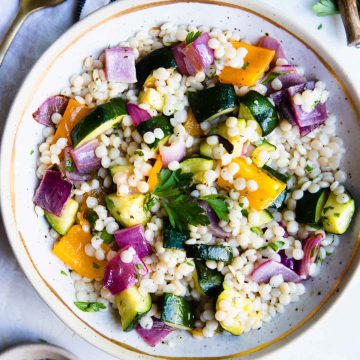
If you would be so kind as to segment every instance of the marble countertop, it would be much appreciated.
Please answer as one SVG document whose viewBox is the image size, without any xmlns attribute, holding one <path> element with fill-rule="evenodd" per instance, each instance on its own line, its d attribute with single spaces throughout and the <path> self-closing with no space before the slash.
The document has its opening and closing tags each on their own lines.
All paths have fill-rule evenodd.
<svg viewBox="0 0 360 360">
<path fill-rule="evenodd" d="M 12 252 L 2 225 L 0 222 L 0 351 L 17 343 L 43 340 L 64 347 L 78 355 L 81 359 L 92 360 L 114 360 L 114 358 L 90 345 L 64 325 L 40 298 L 30 284 L 21 270 Z M 280 350 L 261 359 L 298 360 L 309 358 L 313 360 L 353 360 L 360 358 L 360 348 L 357 344 L 358 340 L 358 321 L 360 324 L 360 313 L 358 307 L 360 288 L 360 276 L 354 279 L 329 313 L 302 335 Z M 0 66 L 0 92 L 1 96 L 0 113 L 0 133 L 10 105 L 24 76 L 42 52 L 62 33 L 71 25 L 75 4 L 75 0 L 68 0 L 57 9 L 49 9 L 33 14 L 20 31 L 20 37 L 15 40 L 14 46 L 19 47 L 24 39 L 31 36 L 31 51 L 23 54 L 21 60 L 23 64 L 20 70 L 18 64 L 8 63 L 5 71 Z M 360 63 L 360 49 L 346 47 L 345 34 L 339 16 L 328 18 L 319 18 L 313 15 L 310 9 L 313 0 L 257 0 L 279 8 L 286 8 L 290 18 L 302 25 L 304 30 L 324 41 L 333 52 L 336 59 L 352 77 L 356 78 L 355 83 L 360 84 L 360 72 L 358 68 Z M 42 16 L 44 20 L 35 37 L 28 31 L 33 20 Z M 8 24 L 4 17 L 0 16 L 0 39 Z M 9 0 L 0 0 L 0 10 L 5 3 Z M 16 8 L 17 0 L 10 0 Z M 355 89 L 360 95 L 360 85 Z M 322 27 L 318 30 L 320 23 Z"/>
</svg>

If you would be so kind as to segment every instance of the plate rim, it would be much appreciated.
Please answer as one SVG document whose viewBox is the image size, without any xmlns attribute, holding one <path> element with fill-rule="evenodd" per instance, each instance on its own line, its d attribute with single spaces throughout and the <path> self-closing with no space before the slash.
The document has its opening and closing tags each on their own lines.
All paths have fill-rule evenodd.
<svg viewBox="0 0 360 360">
<path fill-rule="evenodd" d="M 81 318 L 68 306 L 42 276 L 32 260 L 23 237 L 21 233 L 15 229 L 14 205 L 6 192 L 11 182 L 11 165 L 5 166 L 4 158 L 11 153 L 9 164 L 13 163 L 16 148 L 14 144 L 17 130 L 21 123 L 22 115 L 18 118 L 15 135 L 12 135 L 11 119 L 16 118 L 18 104 L 23 109 L 22 116 L 28 107 L 28 102 L 21 106 L 24 102 L 21 96 L 29 94 L 30 84 L 44 72 L 43 66 L 49 69 L 55 60 L 49 61 L 53 53 L 57 52 L 58 48 L 63 48 L 55 57 L 59 57 L 67 48 L 80 39 L 83 33 L 102 24 L 114 18 L 119 17 L 151 7 L 163 6 L 179 3 L 199 3 L 207 5 L 217 5 L 238 8 L 244 11 L 250 12 L 281 28 L 309 48 L 330 72 L 348 97 L 355 113 L 359 117 L 358 110 L 360 101 L 358 92 L 348 75 L 343 72 L 339 64 L 316 38 L 312 38 L 306 30 L 286 19 L 285 14 L 269 5 L 252 2 L 248 0 L 226 0 L 222 1 L 214 0 L 159 0 L 155 1 L 139 0 L 123 0 L 111 4 L 91 14 L 71 27 L 48 48 L 34 65 L 21 86 L 12 105 L 7 118 L 2 137 L 0 167 L 1 165 L 1 180 L 2 184 L 0 196 L 1 202 L 1 210 L 7 236 L 13 251 L 22 269 L 32 285 L 47 304 L 66 325 L 91 344 L 115 356 L 121 356 L 124 349 L 133 357 L 135 353 L 156 358 L 175 359 L 228 359 L 256 353 L 265 348 L 272 352 L 288 345 L 294 338 L 302 335 L 310 327 L 324 317 L 325 311 L 333 305 L 344 293 L 345 288 L 354 274 L 360 268 L 354 264 L 355 258 L 359 258 L 359 248 L 360 242 L 358 237 L 353 249 L 352 255 L 335 285 L 309 315 L 302 320 L 296 325 L 276 338 L 258 346 L 235 354 L 218 357 L 170 357 L 151 354 L 110 338 L 102 334 Z M 343 289 L 337 296 L 333 296 L 340 283 Z M 280 341 L 291 335 L 287 343 Z M 321 50 L 322 55 L 314 50 L 315 46 Z M 300 37 L 295 32 L 304 36 Z M 112 343 L 111 350 L 108 346 Z"/>
</svg>

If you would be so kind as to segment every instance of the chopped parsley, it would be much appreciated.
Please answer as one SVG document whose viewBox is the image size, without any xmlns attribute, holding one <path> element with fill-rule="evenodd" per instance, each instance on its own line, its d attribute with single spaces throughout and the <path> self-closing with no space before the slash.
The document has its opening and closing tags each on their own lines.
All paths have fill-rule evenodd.
<svg viewBox="0 0 360 360">
<path fill-rule="evenodd" d="M 66 160 L 65 165 L 65 171 L 72 172 L 75 170 L 74 167 L 73 161 L 71 159 L 67 159 L 69 160 Z"/>
<path fill-rule="evenodd" d="M 94 226 L 96 221 L 98 217 L 95 211 L 90 209 L 87 214 L 86 218 L 92 227 L 93 226 Z"/>
<path fill-rule="evenodd" d="M 141 277 L 140 271 L 143 267 L 142 264 L 138 263 L 139 264 L 135 264 L 135 268 L 137 269 L 136 274 L 136 275 L 138 282 L 140 281 Z"/>
<path fill-rule="evenodd" d="M 270 243 L 269 246 L 276 252 L 280 250 L 285 244 L 285 242 L 281 241 L 275 241 L 277 242 Z"/>
<path fill-rule="evenodd" d="M 277 72 L 273 72 L 261 83 L 264 85 L 266 85 L 270 83 L 275 79 L 281 75 L 283 74 Z"/>
<path fill-rule="evenodd" d="M 186 45 L 188 45 L 194 41 L 201 36 L 202 33 L 199 31 L 195 32 L 189 32 L 186 37 L 185 42 Z"/>
<path fill-rule="evenodd" d="M 149 194 L 145 200 L 144 205 L 144 211 L 146 212 L 150 212 L 150 211 L 157 202 L 157 199 L 154 197 L 150 195 Z"/>
<path fill-rule="evenodd" d="M 101 267 L 96 263 L 94 261 L 92 265 L 94 269 L 98 269 Z"/>
<path fill-rule="evenodd" d="M 61 269 L 60 274 L 64 276 L 68 276 L 68 275 L 65 271 L 62 270 Z"/>
<path fill-rule="evenodd" d="M 248 217 L 248 210 L 246 209 L 241 209 L 242 216 L 247 217 Z"/>
<path fill-rule="evenodd" d="M 243 64 L 242 69 L 246 70 L 250 64 L 250 63 L 251 62 L 247 61 Z"/>
<path fill-rule="evenodd" d="M 144 152 L 140 150 L 136 150 L 138 151 L 135 151 L 135 154 L 142 157 L 143 155 L 144 157 Z"/>
<path fill-rule="evenodd" d="M 260 236 L 263 234 L 263 233 L 259 227 L 254 226 L 250 228 L 251 231 Z"/>
<path fill-rule="evenodd" d="M 33 155 L 34 154 L 34 150 L 33 149 L 30 151 L 30 155 Z"/>
<path fill-rule="evenodd" d="M 106 309 L 106 307 L 103 303 L 99 302 L 85 302 L 77 301 L 73 303 L 82 311 L 87 312 L 98 312 L 101 310 Z"/>
<path fill-rule="evenodd" d="M 313 167 L 309 165 L 306 165 L 305 168 L 306 172 L 311 173 L 313 169 Z"/>
<path fill-rule="evenodd" d="M 105 244 L 109 244 L 114 241 L 114 236 L 110 234 L 109 234 L 105 229 L 101 232 L 100 237 L 103 241 Z"/>
<path fill-rule="evenodd" d="M 228 215 L 228 206 L 226 202 L 224 201 L 228 198 L 227 197 L 221 194 L 210 194 L 212 195 L 208 195 L 200 197 L 199 199 L 205 201 L 211 208 L 216 214 L 219 219 L 224 221 L 228 221 L 229 220 Z"/>
<path fill-rule="evenodd" d="M 323 24 L 319 24 L 317 28 L 319 30 L 321 30 L 323 26 Z"/>
</svg>

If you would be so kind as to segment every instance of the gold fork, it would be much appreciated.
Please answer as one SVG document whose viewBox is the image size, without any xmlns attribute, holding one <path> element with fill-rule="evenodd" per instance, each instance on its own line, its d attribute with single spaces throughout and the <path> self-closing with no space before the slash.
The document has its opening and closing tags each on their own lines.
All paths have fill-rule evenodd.
<svg viewBox="0 0 360 360">
<path fill-rule="evenodd" d="M 42 9 L 46 7 L 55 6 L 64 2 L 66 0 L 20 0 L 19 9 L 17 14 L 5 36 L 2 41 L 0 45 L 0 66 L 7 52 L 9 47 L 17 32 L 28 15 L 29 15 L 38 10 Z"/>
</svg>

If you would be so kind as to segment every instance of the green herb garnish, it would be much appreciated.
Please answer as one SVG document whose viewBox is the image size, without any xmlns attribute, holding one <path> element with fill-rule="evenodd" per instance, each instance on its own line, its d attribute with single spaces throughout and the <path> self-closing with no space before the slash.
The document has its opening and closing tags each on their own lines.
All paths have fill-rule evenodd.
<svg viewBox="0 0 360 360">
<path fill-rule="evenodd" d="M 246 70 L 250 64 L 250 63 L 251 62 L 247 61 L 243 64 L 242 69 Z"/>
<path fill-rule="evenodd" d="M 109 244 L 113 242 L 114 238 L 114 236 L 110 234 L 105 230 L 103 230 L 100 235 L 100 237 L 103 241 L 105 244 Z"/>
<path fill-rule="evenodd" d="M 67 159 L 69 160 L 66 160 L 65 165 L 65 171 L 72 172 L 75 170 L 74 167 L 73 161 L 71 159 Z"/>
<path fill-rule="evenodd" d="M 323 25 L 324 24 L 319 24 L 317 28 L 318 30 L 322 29 Z"/>
<path fill-rule="evenodd" d="M 309 165 L 306 165 L 305 168 L 306 172 L 310 173 L 310 171 L 311 173 L 313 169 L 314 168 Z"/>
<path fill-rule="evenodd" d="M 269 246 L 276 252 L 280 250 L 285 244 L 285 242 L 281 241 L 275 241 L 277 242 L 270 243 Z"/>
<path fill-rule="evenodd" d="M 143 155 L 144 157 L 144 152 L 140 150 L 136 150 L 138 151 L 135 151 L 135 154 L 142 157 Z"/>
<path fill-rule="evenodd" d="M 98 312 L 101 310 L 106 309 L 106 307 L 103 303 L 99 302 L 85 302 L 77 301 L 73 303 L 82 311 L 87 312 Z"/>
<path fill-rule="evenodd" d="M 64 276 L 68 276 L 68 275 L 65 271 L 62 270 L 61 269 L 60 274 Z"/>
<path fill-rule="evenodd" d="M 254 226 L 250 228 L 251 231 L 260 236 L 263 234 L 263 233 L 259 227 Z"/>
<path fill-rule="evenodd" d="M 272 81 L 283 74 L 277 72 L 273 72 L 261 83 L 264 85 L 266 85 L 272 82 Z"/>
<path fill-rule="evenodd" d="M 228 198 L 227 197 L 221 194 L 210 194 L 212 195 L 208 195 L 200 197 L 199 199 L 204 201 L 208 203 L 208 204 L 215 213 L 220 220 L 227 221 L 229 220 L 228 215 L 228 206 L 226 202 L 224 201 Z"/>
<path fill-rule="evenodd" d="M 241 212 L 244 217 L 248 217 L 248 210 L 246 209 L 241 209 Z"/>
<path fill-rule="evenodd" d="M 150 212 L 150 211 L 157 202 L 157 199 L 154 197 L 150 195 L 147 195 L 147 196 L 144 203 L 144 211 L 146 212 Z"/>
<path fill-rule="evenodd" d="M 194 41 L 201 36 L 202 33 L 199 31 L 195 32 L 189 32 L 186 37 L 185 42 L 186 45 L 188 45 Z"/>
<path fill-rule="evenodd" d="M 90 224 L 90 225 L 94 226 L 96 221 L 98 217 L 95 211 L 90 209 L 87 214 L 86 218 Z"/>
<path fill-rule="evenodd" d="M 34 154 L 34 150 L 33 149 L 30 151 L 30 155 Z"/>
</svg>

